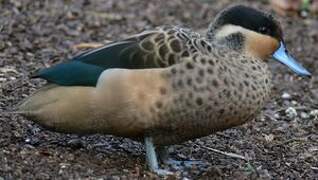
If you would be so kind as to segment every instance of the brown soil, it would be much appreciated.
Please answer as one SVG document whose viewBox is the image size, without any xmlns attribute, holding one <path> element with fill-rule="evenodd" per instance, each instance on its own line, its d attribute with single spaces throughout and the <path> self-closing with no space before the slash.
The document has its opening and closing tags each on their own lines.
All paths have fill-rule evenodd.
<svg viewBox="0 0 318 180">
<path fill-rule="evenodd" d="M 143 146 L 128 139 L 102 135 L 86 136 L 69 135 L 50 132 L 19 116 L 6 113 L 25 97 L 42 85 L 44 81 L 28 78 L 31 73 L 40 68 L 46 67 L 79 53 L 73 46 L 83 42 L 101 43 L 122 38 L 128 35 L 163 24 L 173 24 L 187 26 L 203 33 L 214 16 L 231 1 L 189 0 L 149 0 L 145 1 L 135 0 L 101 0 L 97 1 L 75 0 L 36 1 L 32 0 L 0 0 L 0 149 L 0 179 L 76 179 L 81 178 L 140 179 L 159 178 L 146 169 Z M 271 63 L 274 76 L 275 87 L 273 97 L 260 116 L 245 125 L 190 142 L 174 146 L 171 157 L 175 159 L 198 159 L 211 164 L 206 168 L 198 167 L 184 168 L 168 178 L 181 178 L 250 179 L 318 179 L 318 102 L 318 70 L 318 20 L 310 16 L 305 19 L 280 17 L 289 49 L 313 74 L 312 79 L 300 79 L 286 68 L 275 62 Z M 206 147 L 211 147 L 222 151 L 235 153 L 248 157 L 248 161 L 233 158 L 209 151 Z M 271 10 L 266 1 L 243 1 L 245 3 L 258 8 Z"/>
</svg>

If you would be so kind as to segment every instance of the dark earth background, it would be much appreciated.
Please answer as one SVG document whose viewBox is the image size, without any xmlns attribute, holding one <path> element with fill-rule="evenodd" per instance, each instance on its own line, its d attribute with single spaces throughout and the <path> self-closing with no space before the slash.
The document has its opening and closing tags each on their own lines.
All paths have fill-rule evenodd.
<svg viewBox="0 0 318 180">
<path fill-rule="evenodd" d="M 79 43 L 102 43 L 123 38 L 146 29 L 165 24 L 182 25 L 204 33 L 213 16 L 232 1 L 194 0 L 98 0 L 94 1 L 82 0 L 19 0 L 0 0 L 0 161 L 0 179 L 76 179 L 81 178 L 94 179 L 98 178 L 113 179 L 140 179 L 159 178 L 146 169 L 143 146 L 128 139 L 102 135 L 82 136 L 61 134 L 48 131 L 21 117 L 7 113 L 19 102 L 43 84 L 43 80 L 29 79 L 29 75 L 36 70 L 67 59 L 85 50 L 76 48 Z M 195 167 L 172 170 L 176 174 L 165 178 L 216 179 L 318 179 L 318 75 L 318 21 L 313 15 L 306 18 L 294 17 L 280 17 L 289 49 L 313 74 L 312 79 L 302 79 L 296 76 L 289 70 L 276 62 L 270 62 L 273 70 L 275 87 L 272 99 L 259 117 L 245 125 L 190 142 L 174 146 L 171 157 L 175 159 L 198 159 L 211 164 L 207 167 Z M 243 1 L 244 4 L 266 10 L 271 10 L 267 1 Z M 237 159 L 208 150 L 209 147 L 222 151 L 235 153 L 244 156 L 247 160 Z"/>
</svg>

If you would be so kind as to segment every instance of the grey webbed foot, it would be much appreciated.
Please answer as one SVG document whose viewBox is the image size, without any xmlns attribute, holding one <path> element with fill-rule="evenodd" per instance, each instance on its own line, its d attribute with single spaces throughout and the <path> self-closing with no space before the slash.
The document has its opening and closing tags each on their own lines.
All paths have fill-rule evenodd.
<svg viewBox="0 0 318 180">
<path fill-rule="evenodd" d="M 183 170 L 189 168 L 197 167 L 201 169 L 206 169 L 211 165 L 207 162 L 205 162 L 198 160 L 180 160 L 182 161 L 176 160 L 169 158 L 163 163 L 168 166 L 175 170 Z"/>
<path fill-rule="evenodd" d="M 177 160 L 170 158 L 169 157 L 169 153 L 171 149 L 170 150 L 168 146 L 160 146 L 156 148 L 159 159 L 161 163 L 175 170 L 184 170 L 182 169 L 197 167 L 205 169 L 209 167 L 211 165 L 207 162 L 206 162 L 199 160 L 186 160 L 188 159 L 181 160 Z"/>
</svg>

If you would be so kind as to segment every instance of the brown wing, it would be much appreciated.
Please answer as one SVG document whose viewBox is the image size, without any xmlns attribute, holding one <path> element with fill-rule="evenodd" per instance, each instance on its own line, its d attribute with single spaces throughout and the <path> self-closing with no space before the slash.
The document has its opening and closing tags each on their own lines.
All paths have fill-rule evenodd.
<svg viewBox="0 0 318 180">
<path fill-rule="evenodd" d="M 165 27 L 157 29 L 156 31 L 151 31 L 136 35 L 126 40 L 135 42 L 137 43 L 123 50 L 121 53 L 120 59 L 126 59 L 128 63 L 132 65 L 132 68 L 136 69 L 143 68 L 153 68 L 166 67 L 180 62 L 183 57 L 187 57 L 195 51 L 196 51 L 196 48 L 192 47 L 193 40 L 201 37 L 197 34 L 192 32 L 187 29 L 180 28 L 176 27 Z"/>
<path fill-rule="evenodd" d="M 165 27 L 150 31 L 146 31 L 126 39 L 108 44 L 100 48 L 92 50 L 75 57 L 69 61 L 57 65 L 40 71 L 33 76 L 45 79 L 53 83 L 61 85 L 74 85 L 95 86 L 100 75 L 104 70 L 112 68 L 134 69 L 157 68 L 166 67 L 178 63 L 183 59 L 197 52 L 198 46 L 203 44 L 199 42 L 206 42 L 201 40 L 199 35 L 187 29 L 176 27 Z"/>
</svg>

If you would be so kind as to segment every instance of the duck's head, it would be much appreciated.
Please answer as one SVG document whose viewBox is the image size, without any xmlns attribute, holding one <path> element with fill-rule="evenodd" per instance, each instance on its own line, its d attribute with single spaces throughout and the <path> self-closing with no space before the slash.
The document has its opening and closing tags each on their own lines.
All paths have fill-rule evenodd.
<svg viewBox="0 0 318 180">
<path fill-rule="evenodd" d="M 303 76 L 310 76 L 311 74 L 288 53 L 284 41 L 281 27 L 278 21 L 271 15 L 243 5 L 238 5 L 227 8 L 218 14 L 214 21 L 210 26 L 207 35 L 209 40 L 225 45 L 232 49 L 244 54 L 262 59 L 264 61 L 270 57 L 272 57 L 287 66 L 297 74 Z"/>
</svg>

